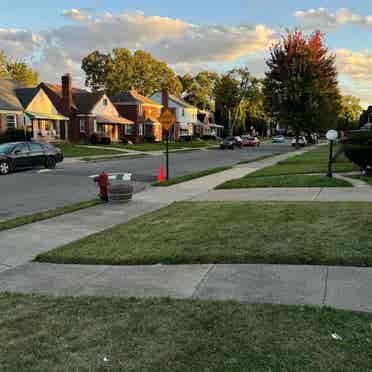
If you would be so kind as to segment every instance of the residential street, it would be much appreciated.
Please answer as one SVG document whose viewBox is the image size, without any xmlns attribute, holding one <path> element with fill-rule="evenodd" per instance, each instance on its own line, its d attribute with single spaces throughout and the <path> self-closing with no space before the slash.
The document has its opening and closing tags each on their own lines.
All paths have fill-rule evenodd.
<svg viewBox="0 0 372 372">
<path fill-rule="evenodd" d="M 39 211 L 61 207 L 67 204 L 93 199 L 97 193 L 96 186 L 90 177 L 104 170 L 109 173 L 128 172 L 132 173 L 136 184 L 136 189 L 140 190 L 155 180 L 160 164 L 165 163 L 165 156 L 149 156 L 135 159 L 121 159 L 109 161 L 95 162 L 72 162 L 67 160 L 52 171 L 38 170 L 33 170 L 14 173 L 0 178 L 0 192 L 3 196 L 1 201 L 0 220 L 33 213 Z M 289 144 L 277 144 L 267 143 L 258 148 L 245 148 L 241 150 L 215 150 L 179 152 L 170 154 L 170 166 L 171 176 L 180 176 L 217 167 L 233 165 L 241 161 L 252 160 L 264 156 L 277 153 L 285 153 L 292 150 Z"/>
</svg>

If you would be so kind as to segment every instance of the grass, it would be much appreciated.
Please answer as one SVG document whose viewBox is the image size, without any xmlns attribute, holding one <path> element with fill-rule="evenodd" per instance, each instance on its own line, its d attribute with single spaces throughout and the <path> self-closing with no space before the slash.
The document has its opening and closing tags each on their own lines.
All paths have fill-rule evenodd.
<svg viewBox="0 0 372 372">
<path fill-rule="evenodd" d="M 83 209 L 87 208 L 92 207 L 101 203 L 98 199 L 93 200 L 81 202 L 73 204 L 58 208 L 36 213 L 30 215 L 18 217 L 0 222 L 0 231 L 6 230 L 14 228 L 39 221 L 42 221 L 47 219 L 65 214 L 70 213 Z"/>
<path fill-rule="evenodd" d="M 326 174 L 328 167 L 328 162 L 329 150 L 328 146 L 322 146 L 318 148 L 300 155 L 295 156 L 280 162 L 276 165 L 259 170 L 253 174 L 258 177 L 269 176 L 277 176 L 291 174 L 304 174 L 321 173 Z M 335 160 L 333 164 L 333 171 L 341 173 L 350 172 L 358 168 L 352 163 L 341 153 Z M 340 150 L 340 146 L 335 146 L 335 153 Z"/>
<path fill-rule="evenodd" d="M 320 175 L 309 175 L 305 174 L 297 175 L 286 175 L 276 176 L 258 177 L 250 174 L 242 178 L 228 181 L 223 184 L 218 186 L 216 189 L 228 189 L 251 188 L 285 187 L 352 187 L 353 185 L 347 181 Z"/>
<path fill-rule="evenodd" d="M 280 155 L 280 153 L 273 153 L 275 154 L 266 155 L 258 157 L 254 159 L 244 160 L 239 162 L 238 164 L 241 165 L 248 164 L 254 162 L 263 160 L 274 157 L 278 155 Z"/>
<path fill-rule="evenodd" d="M 156 186 L 165 187 L 185 182 L 198 178 L 221 172 L 233 168 L 231 167 L 219 167 L 207 170 L 193 173 L 188 175 L 183 176 L 175 177 L 169 180 L 165 180 L 165 181 L 159 183 L 159 182 L 154 183 L 153 186 Z"/>
<path fill-rule="evenodd" d="M 253 305 L 222 302 L 183 301 L 164 299 L 150 299 L 146 300 L 111 298 L 58 298 L 0 294 L 0 368 L 4 371 L 31 372 L 70 371 L 183 372 L 188 371 L 241 372 L 285 372 L 290 371 L 313 372 L 333 372 L 370 371 L 372 363 L 371 315 L 324 308 L 271 305 Z M 334 340 L 331 335 L 336 332 L 343 340 Z"/>
<path fill-rule="evenodd" d="M 80 157 L 99 156 L 112 155 L 116 154 L 118 155 L 123 154 L 123 151 L 118 151 L 114 149 L 104 149 L 93 148 L 83 145 L 78 145 L 67 143 L 55 143 L 54 145 L 62 150 L 64 154 L 64 157 L 68 158 L 75 157 Z"/>
<path fill-rule="evenodd" d="M 232 189 L 261 187 L 350 187 L 352 185 L 346 181 L 335 179 L 331 179 L 325 176 L 328 169 L 328 162 L 329 150 L 328 146 L 323 146 L 316 149 L 297 156 L 291 157 L 275 165 L 264 168 L 238 179 L 228 181 L 223 184 L 218 186 L 217 189 Z M 333 171 L 336 173 L 350 172 L 358 168 L 353 164 L 341 153 L 335 159 L 333 165 Z M 335 149 L 335 155 L 341 149 L 338 145 Z M 320 172 L 322 175 L 312 175 Z"/>
<path fill-rule="evenodd" d="M 372 266 L 372 212 L 371 203 L 337 203 L 315 202 L 304 203 L 246 202 L 181 202 L 160 210 L 73 243 L 39 255 L 37 260 L 56 263 L 107 264 L 119 265 L 145 264 L 240 263 L 305 264 L 363 266 Z"/>
<path fill-rule="evenodd" d="M 372 176 L 351 176 L 351 178 L 358 179 L 365 182 L 370 185 L 372 186 Z"/>
</svg>

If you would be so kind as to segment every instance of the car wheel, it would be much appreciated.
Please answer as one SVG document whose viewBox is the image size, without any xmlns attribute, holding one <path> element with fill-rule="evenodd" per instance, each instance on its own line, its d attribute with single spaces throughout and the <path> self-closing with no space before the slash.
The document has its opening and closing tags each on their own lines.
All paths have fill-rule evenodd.
<svg viewBox="0 0 372 372">
<path fill-rule="evenodd" d="M 0 164 L 0 174 L 5 175 L 9 173 L 10 172 L 10 168 L 9 163 L 5 161 L 1 161 Z"/>
<path fill-rule="evenodd" d="M 56 166 L 56 160 L 52 157 L 48 157 L 46 160 L 45 167 L 48 169 L 54 169 Z"/>
</svg>

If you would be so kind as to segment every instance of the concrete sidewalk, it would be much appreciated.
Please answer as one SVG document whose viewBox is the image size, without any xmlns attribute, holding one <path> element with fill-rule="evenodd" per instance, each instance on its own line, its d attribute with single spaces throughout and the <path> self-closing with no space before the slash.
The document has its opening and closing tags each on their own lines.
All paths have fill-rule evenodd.
<svg viewBox="0 0 372 372">
<path fill-rule="evenodd" d="M 148 189 L 134 195 L 133 201 L 128 204 L 120 205 L 102 205 L 53 218 L 43 221 L 0 232 L 0 271 L 20 265 L 30 261 L 38 254 L 83 238 L 134 218 L 164 207 L 176 201 L 184 201 L 205 194 L 218 185 L 232 178 L 238 178 L 245 174 L 276 163 L 287 158 L 303 152 L 303 150 L 280 155 L 275 157 L 236 167 L 226 171 L 165 188 L 160 187 Z"/>
<path fill-rule="evenodd" d="M 145 297 L 167 297 L 185 299 L 218 300 L 233 300 L 245 303 L 261 303 L 327 306 L 348 310 L 372 312 L 372 268 L 311 266 L 263 265 L 218 265 L 122 266 L 57 265 L 55 264 L 29 263 L 11 270 L 0 273 L 0 291 L 62 296 L 78 296 L 83 295 L 98 296 Z"/>
<path fill-rule="evenodd" d="M 191 200 L 196 201 L 309 201 L 332 202 L 372 202 L 372 187 L 368 186 L 363 187 L 352 188 L 351 187 L 345 188 L 340 187 L 336 188 L 261 188 L 243 189 L 221 190 L 213 190 L 207 193 L 200 195 L 198 195 Z"/>
</svg>

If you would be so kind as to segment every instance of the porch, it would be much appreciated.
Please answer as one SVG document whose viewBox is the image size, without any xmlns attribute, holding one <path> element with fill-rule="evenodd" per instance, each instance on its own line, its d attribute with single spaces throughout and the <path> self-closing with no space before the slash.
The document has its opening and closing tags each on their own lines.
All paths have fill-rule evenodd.
<svg viewBox="0 0 372 372">
<path fill-rule="evenodd" d="M 103 132 L 110 138 L 112 142 L 119 142 L 121 138 L 125 134 L 127 126 L 133 126 L 134 122 L 122 117 L 116 116 L 103 116 L 96 116 L 96 128 L 94 128 L 94 132 Z"/>
<path fill-rule="evenodd" d="M 68 127 L 67 123 L 69 118 L 61 115 L 53 114 L 30 112 L 26 111 L 24 118 L 24 126 L 25 130 L 32 133 L 32 139 L 37 141 L 46 142 L 53 142 L 57 140 L 64 140 L 68 138 Z"/>
</svg>

